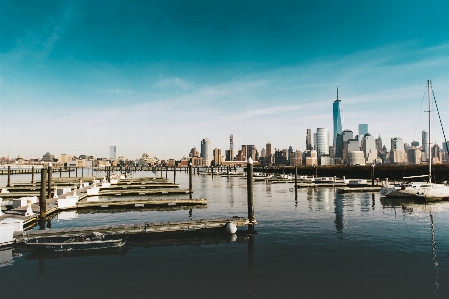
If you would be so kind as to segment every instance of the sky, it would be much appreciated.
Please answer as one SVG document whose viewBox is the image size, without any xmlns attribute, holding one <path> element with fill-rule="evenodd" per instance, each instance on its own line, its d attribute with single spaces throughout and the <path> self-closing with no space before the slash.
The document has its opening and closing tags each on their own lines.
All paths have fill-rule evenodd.
<svg viewBox="0 0 449 299">
<path fill-rule="evenodd" d="M 273 148 L 305 150 L 306 129 L 328 128 L 332 144 L 332 104 L 336 97 L 337 83 L 343 110 L 343 129 L 351 129 L 356 135 L 359 123 L 367 123 L 371 134 L 382 138 L 384 144 L 390 149 L 390 138 L 399 137 L 409 144 L 414 140 L 421 142 L 421 131 L 427 129 L 427 80 L 431 79 L 443 126 L 449 128 L 449 1 L 263 1 L 188 1 L 184 0 L 144 1 L 33 1 L 1 0 L 0 5 L 0 157 L 41 158 L 45 153 L 109 157 L 109 146 L 116 145 L 118 157 L 138 158 L 144 153 L 163 159 L 180 159 L 194 147 L 200 150 L 202 138 L 209 138 L 212 148 L 229 149 L 229 134 L 234 134 L 235 149 L 244 144 L 254 144 L 260 151 L 269 141 Z M 431 142 L 443 143 L 444 139 L 437 115 L 432 114 Z"/>
</svg>

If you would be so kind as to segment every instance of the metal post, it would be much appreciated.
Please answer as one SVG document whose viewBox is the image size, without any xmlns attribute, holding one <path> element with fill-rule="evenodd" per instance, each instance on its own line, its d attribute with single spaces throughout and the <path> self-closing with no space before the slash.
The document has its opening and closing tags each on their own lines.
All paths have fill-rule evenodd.
<svg viewBox="0 0 449 299">
<path fill-rule="evenodd" d="M 10 187 L 11 185 L 11 168 L 12 167 L 8 166 L 8 178 L 7 187 Z"/>
<path fill-rule="evenodd" d="M 189 163 L 189 193 L 192 194 L 192 165 L 193 164 Z"/>
<path fill-rule="evenodd" d="M 32 176 L 31 183 L 34 183 L 34 164 L 32 167 Z"/>
<path fill-rule="evenodd" d="M 46 217 L 46 183 L 47 173 L 47 169 L 43 168 L 41 169 L 40 196 L 39 201 L 40 209 L 40 213 L 39 218 L 41 219 L 45 219 Z"/>
<path fill-rule="evenodd" d="M 48 178 L 47 195 L 48 200 L 51 196 L 51 191 L 52 175 L 52 163 L 49 163 L 48 168 Z"/>
<path fill-rule="evenodd" d="M 251 157 L 249 157 L 247 161 L 247 196 L 248 214 L 248 218 L 251 226 L 252 225 L 255 219 L 254 218 L 254 213 L 253 186 L 253 161 Z"/>
</svg>

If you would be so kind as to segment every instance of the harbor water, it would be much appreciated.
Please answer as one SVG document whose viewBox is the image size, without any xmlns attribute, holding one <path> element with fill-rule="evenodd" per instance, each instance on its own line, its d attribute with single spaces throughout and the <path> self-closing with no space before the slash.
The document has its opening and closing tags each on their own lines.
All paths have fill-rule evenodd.
<svg viewBox="0 0 449 299">
<path fill-rule="evenodd" d="M 449 298 L 449 238 L 445 233 L 449 231 L 449 202 L 439 202 L 427 205 L 403 200 L 385 200 L 376 193 L 337 193 L 336 188 L 299 189 L 296 199 L 293 184 L 278 184 L 255 182 L 254 187 L 254 204 L 257 236 L 242 241 L 229 238 L 222 242 L 198 242 L 192 245 L 169 244 L 129 246 L 117 255 L 72 256 L 35 258 L 29 253 L 20 252 L 10 247 L 0 249 L 1 298 L 23 298 L 51 296 L 60 296 L 64 298 L 306 298 Z M 247 217 L 247 198 L 246 179 L 237 177 L 225 177 L 196 174 L 193 178 L 194 198 L 208 198 L 207 208 L 193 208 L 191 216 L 188 209 L 152 211 L 135 209 L 130 210 L 62 212 L 51 220 L 50 229 L 108 224 L 153 222 L 240 216 Z M 188 174 L 179 171 L 175 177 L 181 188 L 188 189 Z M 13 175 L 12 182 L 29 181 L 32 175 Z M 133 176 L 155 176 L 150 172 L 135 172 Z M 1 176 L 0 185 L 6 186 L 6 176 Z M 168 178 L 173 180 L 173 172 L 168 172 Z"/>
</svg>

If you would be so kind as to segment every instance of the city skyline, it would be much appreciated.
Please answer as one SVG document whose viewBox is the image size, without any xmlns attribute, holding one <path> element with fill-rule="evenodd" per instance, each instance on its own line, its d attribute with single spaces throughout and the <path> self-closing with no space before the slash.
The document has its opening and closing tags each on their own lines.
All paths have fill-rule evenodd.
<svg viewBox="0 0 449 299">
<path fill-rule="evenodd" d="M 404 142 L 421 141 L 421 132 L 427 129 L 426 105 L 422 105 L 427 79 L 431 79 L 443 124 L 449 127 L 449 31 L 449 20 L 444 16 L 449 7 L 445 1 L 377 2 L 346 1 L 338 3 L 323 1 L 317 3 L 232 1 L 228 3 L 171 1 L 87 3 L 78 1 L 26 2 L 20 5 L 14 2 L 2 1 L 0 5 L 1 28 L 0 33 L 0 156 L 42 157 L 43 153 L 62 154 L 88 153 L 101 157 L 108 157 L 108 146 L 115 145 L 119 156 L 140 157 L 143 152 L 165 159 L 187 156 L 193 141 L 198 148 L 199 141 L 208 136 L 212 148 L 229 149 L 229 134 L 234 133 L 234 144 L 252 144 L 261 149 L 269 141 L 275 148 L 305 150 L 306 128 L 325 128 L 333 132 L 331 103 L 335 100 L 335 87 L 338 83 L 344 118 L 342 129 L 350 129 L 356 134 L 358 124 L 369 124 L 369 133 L 381 137 L 387 145 L 391 138 L 401 137 Z M 430 142 L 441 145 L 444 140 L 436 117 Z"/>
</svg>

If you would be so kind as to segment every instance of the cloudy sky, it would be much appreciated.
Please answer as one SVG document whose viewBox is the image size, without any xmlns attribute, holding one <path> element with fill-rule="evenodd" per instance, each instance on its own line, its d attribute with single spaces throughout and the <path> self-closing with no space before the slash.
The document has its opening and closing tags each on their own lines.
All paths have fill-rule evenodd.
<svg viewBox="0 0 449 299">
<path fill-rule="evenodd" d="M 327 127 L 332 133 L 332 103 L 335 99 L 337 83 L 344 110 L 343 129 L 351 129 L 357 134 L 358 124 L 367 122 L 371 135 L 380 136 L 389 149 L 391 137 L 402 137 L 407 144 L 414 140 L 421 141 L 421 131 L 427 128 L 425 109 L 427 104 L 426 80 L 431 79 L 443 122 L 449 133 L 449 1 L 241 1 L 176 1 L 172 0 L 154 1 L 16 1 L 1 0 L 0 8 L 0 156 L 40 157 L 48 151 L 57 156 L 62 153 L 73 155 L 83 154 L 107 157 L 110 145 L 117 145 L 117 154 L 132 158 L 140 157 L 143 152 L 162 158 L 180 158 L 195 146 L 199 149 L 201 138 L 210 138 L 212 148 L 228 149 L 229 135 L 234 134 L 234 145 L 253 144 L 260 150 L 270 141 L 275 148 L 305 149 L 306 128 Z M 441 144 L 443 137 L 439 124 L 435 118 L 431 141 Z"/>
</svg>

